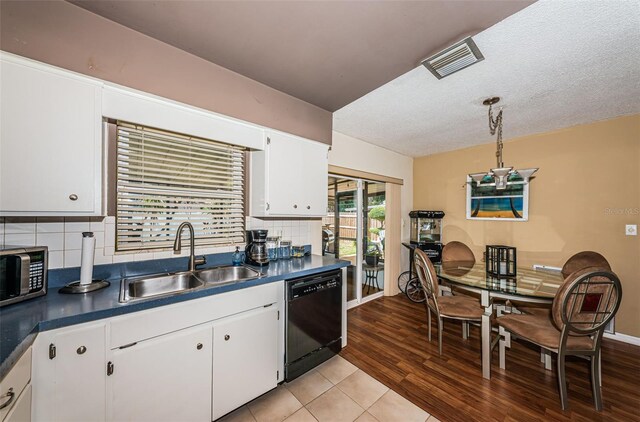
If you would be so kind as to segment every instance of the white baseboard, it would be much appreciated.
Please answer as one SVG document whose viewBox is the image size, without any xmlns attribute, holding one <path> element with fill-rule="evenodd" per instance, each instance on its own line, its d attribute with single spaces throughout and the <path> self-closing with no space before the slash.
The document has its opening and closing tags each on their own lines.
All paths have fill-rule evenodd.
<svg viewBox="0 0 640 422">
<path fill-rule="evenodd" d="M 640 346 L 640 337 L 636 337 L 619 333 L 613 334 L 608 333 L 604 333 L 604 338 L 615 340 L 626 343 L 635 345 Z"/>
</svg>

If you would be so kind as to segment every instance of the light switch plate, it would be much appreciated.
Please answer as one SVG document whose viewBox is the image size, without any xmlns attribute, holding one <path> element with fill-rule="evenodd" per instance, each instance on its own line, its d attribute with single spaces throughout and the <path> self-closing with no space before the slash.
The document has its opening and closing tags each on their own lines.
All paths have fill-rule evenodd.
<svg viewBox="0 0 640 422">
<path fill-rule="evenodd" d="M 625 234 L 628 236 L 637 236 L 637 225 L 633 224 L 627 224 L 625 230 Z"/>
</svg>

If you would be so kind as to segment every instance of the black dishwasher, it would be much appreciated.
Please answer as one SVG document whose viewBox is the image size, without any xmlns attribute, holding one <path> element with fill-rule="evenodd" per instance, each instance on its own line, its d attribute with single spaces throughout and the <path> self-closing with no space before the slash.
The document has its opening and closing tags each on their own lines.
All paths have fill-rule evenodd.
<svg viewBox="0 0 640 422">
<path fill-rule="evenodd" d="M 287 300 L 286 347 L 285 358 L 285 380 L 289 382 L 335 355 L 341 350 L 342 316 L 342 284 L 341 271 L 338 270 L 290 280 L 286 284 Z"/>
</svg>

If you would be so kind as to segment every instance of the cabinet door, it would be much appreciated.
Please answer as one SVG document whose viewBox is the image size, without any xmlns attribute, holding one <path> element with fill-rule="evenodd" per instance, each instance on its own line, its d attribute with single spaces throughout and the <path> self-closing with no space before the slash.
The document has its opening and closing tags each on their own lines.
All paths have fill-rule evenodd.
<svg viewBox="0 0 640 422">
<path fill-rule="evenodd" d="M 31 422 L 31 406 L 32 400 L 31 398 L 32 388 L 29 383 L 20 395 L 15 403 L 7 415 L 3 422 Z"/>
<path fill-rule="evenodd" d="M 269 205 L 266 215 L 283 216 L 326 216 L 328 164 L 327 146 L 322 144 L 306 140 L 293 136 L 275 132 L 267 132 L 268 139 L 265 172 L 267 178 L 266 185 L 266 201 Z"/>
<path fill-rule="evenodd" d="M 112 356 L 113 372 L 108 378 L 110 393 L 110 420 L 121 421 L 211 421 L 212 329 L 210 324 L 198 327 L 183 330 L 114 350 Z"/>
<path fill-rule="evenodd" d="M 275 306 L 246 312 L 234 317 L 227 318 L 214 325 L 213 354 L 213 416 L 214 420 L 224 415 L 266 392 L 276 387 L 278 374 L 278 322 L 279 312 Z"/>
<path fill-rule="evenodd" d="M 302 191 L 302 200 L 303 212 L 305 216 L 326 216 L 327 212 L 328 192 L 328 149 L 326 145 L 313 142 L 304 142 L 302 145 L 303 153 L 304 173 L 304 188 Z"/>
<path fill-rule="evenodd" d="M 303 202 L 302 193 L 304 189 L 305 172 L 304 174 L 301 140 L 281 133 L 267 132 L 268 138 L 266 160 L 267 193 L 268 215 L 299 215 L 303 213 Z"/>
<path fill-rule="evenodd" d="M 0 63 L 0 102 L 2 106 L 0 112 L 0 215 L 99 215 L 101 211 L 101 159 L 102 155 L 101 116 L 101 84 L 62 72 L 8 60 L 5 55 Z"/>
<path fill-rule="evenodd" d="M 34 419 L 39 420 L 68 422 L 75 421 L 104 421 L 106 417 L 106 371 L 106 328 L 104 324 L 61 329 L 51 332 L 41 333 L 36 340 L 37 344 L 34 348 L 32 383 L 34 390 Z"/>
</svg>

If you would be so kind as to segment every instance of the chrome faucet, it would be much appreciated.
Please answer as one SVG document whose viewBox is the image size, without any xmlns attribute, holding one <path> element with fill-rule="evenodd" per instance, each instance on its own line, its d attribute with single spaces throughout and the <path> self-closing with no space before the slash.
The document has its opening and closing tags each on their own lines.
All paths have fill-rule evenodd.
<svg viewBox="0 0 640 422">
<path fill-rule="evenodd" d="M 190 233 L 190 252 L 188 268 L 189 271 L 195 271 L 196 266 L 205 264 L 206 260 L 204 256 L 196 258 L 195 255 L 195 238 L 193 226 L 188 222 L 184 222 L 178 227 L 175 240 L 173 248 L 174 252 L 181 252 L 181 235 L 184 228 L 187 227 Z"/>
</svg>

